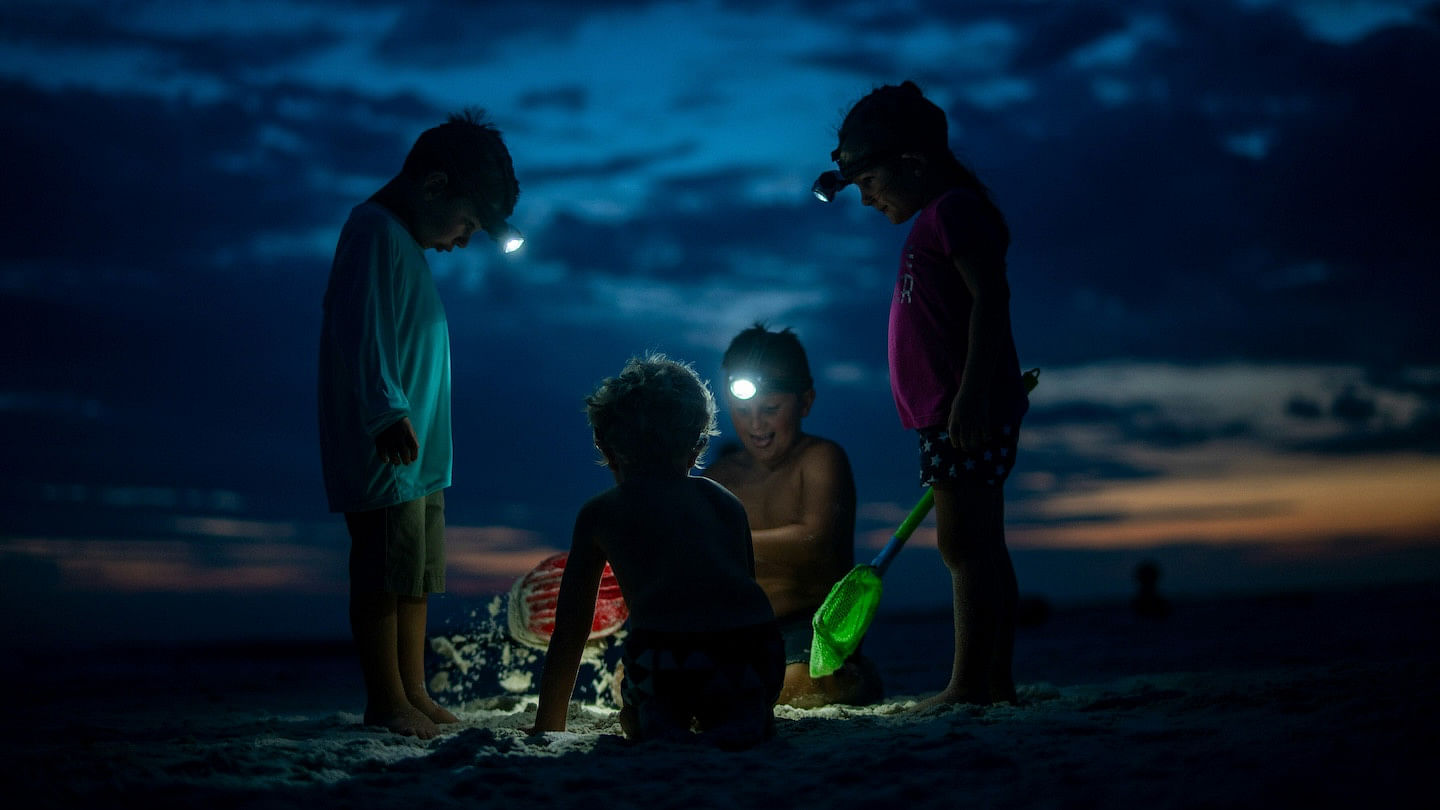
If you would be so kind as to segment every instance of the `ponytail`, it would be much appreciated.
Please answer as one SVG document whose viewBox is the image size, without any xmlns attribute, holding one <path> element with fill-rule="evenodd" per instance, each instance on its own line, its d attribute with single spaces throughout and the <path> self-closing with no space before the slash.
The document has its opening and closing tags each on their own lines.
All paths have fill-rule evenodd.
<svg viewBox="0 0 1440 810">
<path fill-rule="evenodd" d="M 935 161 L 946 182 L 954 186 L 971 192 L 981 200 L 985 207 L 994 217 L 999 226 L 1004 246 L 1008 247 L 1010 240 L 1010 231 L 1003 213 L 995 202 L 989 189 L 978 177 L 975 172 L 961 162 L 947 147 L 934 156 Z"/>
</svg>

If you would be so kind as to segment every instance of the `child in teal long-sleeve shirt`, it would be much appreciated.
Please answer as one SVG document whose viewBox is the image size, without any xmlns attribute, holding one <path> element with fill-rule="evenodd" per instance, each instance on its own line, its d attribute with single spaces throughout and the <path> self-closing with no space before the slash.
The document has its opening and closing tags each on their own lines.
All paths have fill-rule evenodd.
<svg viewBox="0 0 1440 810">
<path fill-rule="evenodd" d="M 428 594 L 444 592 L 444 490 L 451 482 L 450 348 L 445 311 L 424 256 L 425 249 L 446 251 L 464 247 L 479 229 L 500 240 L 512 233 L 505 221 L 513 209 L 519 192 L 509 155 L 498 130 L 470 111 L 420 135 L 398 175 L 350 214 L 339 239 L 325 296 L 319 363 L 319 430 L 323 471 L 330 511 L 344 513 L 350 537 L 350 618 L 367 690 L 365 723 L 428 739 L 455 716 L 432 701 L 425 687 L 423 663 Z"/>
</svg>

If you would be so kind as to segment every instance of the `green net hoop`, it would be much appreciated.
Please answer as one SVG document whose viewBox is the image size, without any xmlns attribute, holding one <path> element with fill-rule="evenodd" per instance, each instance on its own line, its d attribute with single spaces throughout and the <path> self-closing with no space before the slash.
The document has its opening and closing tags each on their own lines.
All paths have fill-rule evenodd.
<svg viewBox="0 0 1440 810">
<path fill-rule="evenodd" d="M 882 594 L 882 582 L 879 572 L 872 566 L 862 565 L 856 567 L 834 585 L 812 620 L 813 637 L 810 660 L 810 677 L 822 677 L 837 671 L 856 650 L 874 618 Z"/>
</svg>

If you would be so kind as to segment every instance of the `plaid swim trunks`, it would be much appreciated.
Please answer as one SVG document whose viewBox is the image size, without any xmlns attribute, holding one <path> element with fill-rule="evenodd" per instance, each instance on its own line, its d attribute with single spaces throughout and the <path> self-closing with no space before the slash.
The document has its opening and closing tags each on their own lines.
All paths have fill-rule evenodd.
<svg viewBox="0 0 1440 810">
<path fill-rule="evenodd" d="M 639 628 L 630 630 L 623 653 L 625 677 L 622 687 L 624 705 L 635 711 L 640 739 L 678 739 L 689 738 L 692 723 L 724 745 L 747 746 L 767 737 L 773 730 L 772 708 L 784 684 L 784 645 L 775 621 L 758 625 L 714 632 L 664 632 Z"/>
<path fill-rule="evenodd" d="M 996 438 L 992 443 L 973 450 L 962 450 L 950 444 L 948 432 L 940 426 L 916 430 L 919 437 L 920 475 L 922 486 L 944 481 L 954 481 L 972 486 L 991 487 L 1001 486 L 1013 468 L 1018 447 L 1019 432 L 1018 425 L 1007 424 L 1001 427 Z"/>
</svg>

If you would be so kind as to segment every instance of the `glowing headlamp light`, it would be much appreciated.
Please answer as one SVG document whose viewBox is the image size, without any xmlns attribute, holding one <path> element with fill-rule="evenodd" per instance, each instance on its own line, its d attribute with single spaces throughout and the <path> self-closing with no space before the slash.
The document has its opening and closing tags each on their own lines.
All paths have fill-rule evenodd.
<svg viewBox="0 0 1440 810">
<path fill-rule="evenodd" d="M 821 173 L 812 186 L 811 193 L 822 202 L 832 202 L 843 188 L 852 183 L 859 175 L 884 163 L 898 156 L 898 150 L 889 147 L 856 153 L 839 149 L 832 152 L 831 157 L 839 166 L 839 170 L 829 170 Z"/>
<path fill-rule="evenodd" d="M 813 383 L 807 378 L 803 379 L 784 376 L 768 376 L 750 371 L 742 371 L 730 375 L 728 379 L 728 392 L 737 400 L 749 400 L 760 394 L 781 393 L 802 393 L 811 387 Z"/>
<path fill-rule="evenodd" d="M 732 396 L 740 400 L 747 400 L 752 398 L 759 392 L 758 378 L 752 379 L 747 376 L 732 376 L 729 382 L 729 390 Z"/>
<path fill-rule="evenodd" d="M 850 183 L 838 170 L 830 170 L 821 173 L 812 186 L 812 193 L 819 201 L 827 203 L 832 202 L 840 190 Z"/>
<path fill-rule="evenodd" d="M 525 238 L 521 232 L 506 222 L 501 222 L 495 225 L 485 227 L 486 232 L 495 242 L 499 244 L 505 253 L 512 253 L 519 249 L 525 243 Z"/>
</svg>

